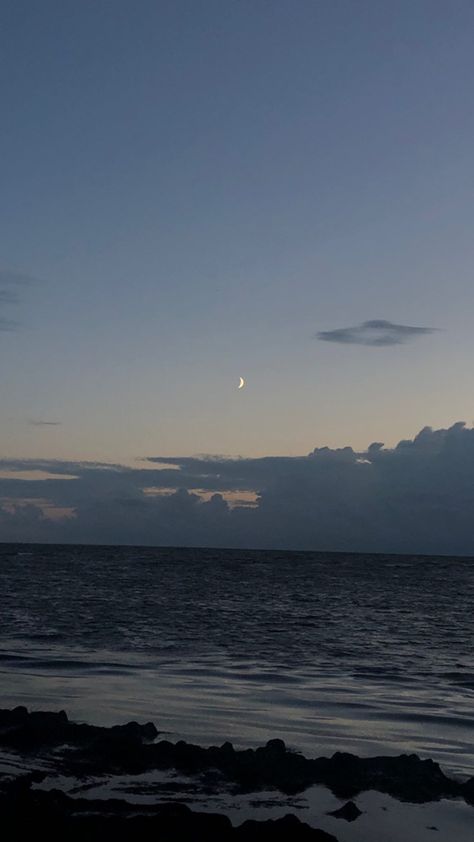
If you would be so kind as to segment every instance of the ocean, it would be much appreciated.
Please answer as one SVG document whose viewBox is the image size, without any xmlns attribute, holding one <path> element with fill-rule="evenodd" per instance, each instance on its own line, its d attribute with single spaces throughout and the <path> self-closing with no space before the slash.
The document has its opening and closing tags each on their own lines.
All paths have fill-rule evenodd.
<svg viewBox="0 0 474 842">
<path fill-rule="evenodd" d="M 23 704 L 32 709 L 65 709 L 71 719 L 109 725 L 132 720 L 151 721 L 172 740 L 183 739 L 205 745 L 231 740 L 237 747 L 258 745 L 275 736 L 310 757 L 346 750 L 360 755 L 414 753 L 437 760 L 449 774 L 474 775 L 474 559 L 460 558 L 131 547 L 4 545 L 0 545 L 1 624 L 0 629 L 1 707 Z"/>
</svg>

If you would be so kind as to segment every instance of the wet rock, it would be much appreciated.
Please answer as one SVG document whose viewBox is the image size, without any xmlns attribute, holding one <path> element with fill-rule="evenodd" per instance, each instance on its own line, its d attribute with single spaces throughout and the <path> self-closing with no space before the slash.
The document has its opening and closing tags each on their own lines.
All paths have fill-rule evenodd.
<svg viewBox="0 0 474 842">
<path fill-rule="evenodd" d="M 74 799 L 57 790 L 47 791 L 31 790 L 31 782 L 26 788 L 20 789 L 9 786 L 0 797 L 0 810 L 2 817 L 2 828 L 5 838 L 19 842 L 45 836 L 49 842 L 80 841 L 101 842 L 105 839 L 112 839 L 116 842 L 155 842 L 159 840 L 178 839 L 189 842 L 277 842 L 290 839 L 295 842 L 338 842 L 334 836 L 311 828 L 291 814 L 275 821 L 261 822 L 247 822 L 237 828 L 233 827 L 229 818 L 218 814 L 194 812 L 184 804 L 176 803 L 156 805 L 133 805 L 133 815 L 130 805 L 121 799 L 98 800 Z"/>
<path fill-rule="evenodd" d="M 342 798 L 353 797 L 366 790 L 373 789 L 413 803 L 422 803 L 446 796 L 459 794 L 461 785 L 445 776 L 438 764 L 430 760 L 421 760 L 416 754 L 387 757 L 360 758 L 355 755 L 337 752 L 330 758 L 319 758 L 314 761 L 317 782 L 327 785 L 335 795 Z"/>
<path fill-rule="evenodd" d="M 87 763 L 85 771 L 101 773 L 118 774 L 125 772 L 129 774 L 138 774 L 146 770 L 146 763 L 143 755 L 142 744 L 138 736 L 128 734 L 116 735 L 108 734 L 100 737 L 92 743 L 86 754 L 93 757 L 93 763 Z"/>
<path fill-rule="evenodd" d="M 12 710 L 0 710 L 0 744 L 22 751 L 36 751 L 47 747 L 51 748 L 63 744 L 82 746 L 92 745 L 101 739 L 118 744 L 126 741 L 151 742 L 159 733 L 153 723 L 149 722 L 143 725 L 133 722 L 108 728 L 70 722 L 65 711 L 54 712 L 40 711 L 29 712 L 25 707 L 18 707 Z"/>
<path fill-rule="evenodd" d="M 9 797 L 13 796 L 17 797 L 22 794 L 27 793 L 31 788 L 32 784 L 37 784 L 42 782 L 48 774 L 39 770 L 33 770 L 33 771 L 20 775 L 8 781 L 7 785 Z"/>
<path fill-rule="evenodd" d="M 268 741 L 263 749 L 268 756 L 278 758 L 286 754 L 287 750 L 284 741 L 280 739 L 272 739 Z"/>
<path fill-rule="evenodd" d="M 474 777 L 472 777 L 461 785 L 462 794 L 467 802 L 474 805 Z"/>
<path fill-rule="evenodd" d="M 9 727 L 22 724 L 28 718 L 28 712 L 26 707 L 22 706 L 18 706 L 11 710 L 7 709 L 0 709 L 0 728 Z"/>
<path fill-rule="evenodd" d="M 227 742 L 224 742 L 220 749 L 223 754 L 232 755 L 232 757 L 235 753 L 234 745 L 230 742 L 226 741 Z"/>
<path fill-rule="evenodd" d="M 133 737 L 142 740 L 152 742 L 158 735 L 158 731 L 153 722 L 148 722 L 143 725 L 141 725 L 134 720 L 123 725 L 113 726 L 110 730 L 110 735 L 115 735 Z"/>
<path fill-rule="evenodd" d="M 248 842 L 255 840 L 280 840 L 284 842 L 299 840 L 311 842 L 337 842 L 336 837 L 322 830 L 313 828 L 302 822 L 292 813 L 275 820 L 260 821 L 248 820 L 236 829 L 236 839 Z"/>
<path fill-rule="evenodd" d="M 44 745 L 51 746 L 65 741 L 68 728 L 68 719 L 65 711 L 54 712 L 44 711 L 25 713 L 25 709 L 15 709 L 11 714 L 16 714 L 16 722 L 12 722 L 6 732 L 0 735 L 0 743 L 14 748 L 26 750 L 32 750 Z"/>
<path fill-rule="evenodd" d="M 64 767 L 74 774 L 100 774 L 110 772 L 134 773 L 144 771 L 173 769 L 186 774 L 200 774 L 211 769 L 218 770 L 243 793 L 266 788 L 277 789 L 288 795 L 298 794 L 313 784 L 327 785 L 338 798 L 353 798 L 361 792 L 371 789 L 416 803 L 421 803 L 447 796 L 464 794 L 467 800 L 472 792 L 467 784 L 462 789 L 460 784 L 447 778 L 436 763 L 410 755 L 391 757 L 360 758 L 352 754 L 337 753 L 330 758 L 308 759 L 301 755 L 287 750 L 280 741 L 257 749 L 235 750 L 230 744 L 206 748 L 180 741 L 175 744 L 165 740 L 148 745 L 143 743 L 138 734 L 130 732 L 117 736 L 109 733 L 80 750 L 63 752 Z"/>
<path fill-rule="evenodd" d="M 349 801 L 340 808 L 334 811 L 326 813 L 328 815 L 337 818 L 343 819 L 349 822 L 355 821 L 362 813 L 357 806 L 353 801 Z"/>
<path fill-rule="evenodd" d="M 288 795 L 295 795 L 315 784 L 325 785 L 338 797 L 351 800 L 363 791 L 374 790 L 414 803 L 422 803 L 446 797 L 463 796 L 468 803 L 474 803 L 474 777 L 462 784 L 447 777 L 433 760 L 422 760 L 415 754 L 390 757 L 361 758 L 349 753 L 337 752 L 331 757 L 309 759 L 298 753 L 288 750 L 282 740 L 275 739 L 256 749 L 236 750 L 230 742 L 207 748 L 181 741 L 174 744 L 166 740 L 154 742 L 158 732 L 152 722 L 141 725 L 135 722 L 109 728 L 71 723 L 63 710 L 58 713 L 44 712 L 29 713 L 24 707 L 0 712 L 0 744 L 25 752 L 40 752 L 49 759 L 54 748 L 54 761 L 63 773 L 79 776 L 124 773 L 135 774 L 146 771 L 175 769 L 186 774 L 219 773 L 241 793 L 273 788 Z"/>
</svg>

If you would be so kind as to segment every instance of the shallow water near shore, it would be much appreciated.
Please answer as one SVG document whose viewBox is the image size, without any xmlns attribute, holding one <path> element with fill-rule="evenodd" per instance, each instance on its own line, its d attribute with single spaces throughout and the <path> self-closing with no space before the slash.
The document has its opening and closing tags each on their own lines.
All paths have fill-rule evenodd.
<svg viewBox="0 0 474 842">
<path fill-rule="evenodd" d="M 155 771 L 147 774 L 134 776 L 118 776 L 111 781 L 102 779 L 90 780 L 83 786 L 76 780 L 52 777 L 44 781 L 39 788 L 44 789 L 58 788 L 77 797 L 92 799 L 120 798 L 129 801 L 133 813 L 133 805 L 168 803 L 174 800 L 185 803 L 193 810 L 224 814 L 230 818 L 234 826 L 238 826 L 249 818 L 259 821 L 279 818 L 289 813 L 297 815 L 301 821 L 335 835 L 339 842 L 397 842 L 432 842 L 436 839 L 460 842 L 472 842 L 473 808 L 460 799 L 443 799 L 437 803 L 413 804 L 401 802 L 387 795 L 375 792 L 364 792 L 356 800 L 362 815 L 350 823 L 327 814 L 340 808 L 344 803 L 323 786 L 314 786 L 297 796 L 287 796 L 274 791 L 262 791 L 245 794 L 199 792 L 195 778 Z M 182 787 L 179 794 L 174 793 L 172 787 Z M 165 786 L 171 786 L 168 791 L 162 791 Z"/>
<path fill-rule="evenodd" d="M 2 621 L 0 631 L 0 670 L 3 707 L 24 704 L 33 709 L 67 709 L 70 718 L 100 724 L 150 719 L 172 739 L 184 739 L 208 745 L 230 739 L 237 746 L 253 746 L 277 736 L 310 757 L 342 750 L 364 755 L 411 752 L 437 760 L 445 770 L 461 776 L 474 774 L 474 611 L 474 561 L 469 559 L 141 548 L 1 546 L 0 551 L 0 586 L 2 590 Z"/>
</svg>

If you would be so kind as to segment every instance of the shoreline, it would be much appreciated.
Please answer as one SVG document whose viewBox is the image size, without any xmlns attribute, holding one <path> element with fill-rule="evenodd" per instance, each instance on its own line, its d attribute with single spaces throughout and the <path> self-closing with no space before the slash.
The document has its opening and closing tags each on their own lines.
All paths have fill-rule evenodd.
<svg viewBox="0 0 474 842">
<path fill-rule="evenodd" d="M 282 740 L 274 739 L 255 749 L 237 749 L 229 742 L 208 748 L 178 740 L 175 744 L 165 740 L 152 722 L 105 727 L 70 722 L 65 712 L 29 711 L 23 707 L 0 710 L 0 748 L 4 753 L 0 783 L 0 809 L 4 818 L 17 827 L 14 838 L 27 838 L 27 829 L 19 830 L 24 815 L 41 823 L 51 839 L 66 832 L 79 839 L 86 830 L 89 839 L 96 833 L 129 833 L 134 822 L 134 840 L 169 833 L 191 839 L 267 839 L 284 838 L 326 840 L 358 838 L 358 833 L 347 834 L 367 811 L 361 810 L 355 801 L 373 801 L 375 795 L 425 812 L 441 802 L 454 802 L 470 812 L 474 805 L 474 776 L 462 781 L 446 775 L 434 760 L 422 760 L 416 755 L 365 757 L 338 751 L 330 757 L 308 758 L 287 748 Z M 321 816 L 330 816 L 331 832 L 312 826 L 301 818 L 309 796 L 318 797 Z M 220 797 L 230 805 L 242 802 L 245 821 L 234 824 L 225 812 L 208 812 Z M 323 810 L 321 805 L 330 798 L 334 802 L 336 810 Z M 425 827 L 432 832 L 439 829 L 433 824 Z M 378 805 L 379 813 L 389 807 Z"/>
</svg>

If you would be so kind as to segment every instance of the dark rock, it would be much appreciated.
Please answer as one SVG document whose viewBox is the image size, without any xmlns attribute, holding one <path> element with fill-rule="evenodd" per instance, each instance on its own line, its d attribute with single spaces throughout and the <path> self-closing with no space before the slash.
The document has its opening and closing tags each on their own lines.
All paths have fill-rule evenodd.
<svg viewBox="0 0 474 842">
<path fill-rule="evenodd" d="M 26 707 L 22 706 L 18 706 L 11 710 L 7 709 L 0 709 L 0 728 L 9 727 L 21 724 L 28 718 L 28 711 Z"/>
<path fill-rule="evenodd" d="M 234 745 L 230 742 L 226 741 L 227 742 L 224 742 L 220 749 L 223 754 L 232 755 L 232 757 L 235 753 Z"/>
<path fill-rule="evenodd" d="M 158 733 L 153 723 L 140 724 L 133 722 L 109 728 L 70 723 L 65 712 L 30 712 L 20 707 L 10 711 L 0 710 L 0 744 L 14 748 L 21 752 L 40 752 L 48 758 L 54 748 L 54 761 L 62 772 L 79 776 L 121 773 L 134 774 L 147 771 L 173 769 L 186 774 L 219 773 L 240 792 L 249 792 L 271 788 L 292 796 L 315 784 L 325 785 L 340 799 L 353 799 L 360 793 L 371 789 L 414 803 L 422 803 L 446 797 L 463 796 L 468 803 L 474 803 L 474 777 L 462 784 L 447 777 L 433 760 L 422 760 L 415 754 L 392 757 L 383 756 L 364 758 L 348 753 L 337 752 L 331 757 L 308 758 L 288 750 L 282 740 L 276 739 L 257 749 L 235 750 L 231 743 L 206 748 L 181 741 L 174 744 L 166 740 L 154 742 Z"/>
<path fill-rule="evenodd" d="M 20 775 L 8 781 L 7 785 L 9 796 L 13 796 L 18 797 L 19 794 L 25 793 L 31 789 L 32 784 L 40 783 L 47 777 L 47 773 L 36 770 Z"/>
<path fill-rule="evenodd" d="M 302 822 L 294 815 L 288 814 L 281 818 L 274 820 L 261 821 L 249 820 L 245 821 L 241 826 L 236 829 L 236 839 L 248 842 L 253 842 L 253 840 L 282 840 L 282 842 L 288 842 L 288 840 L 308 840 L 308 842 L 337 842 L 336 837 L 322 830 L 312 828 L 308 825 Z"/>
<path fill-rule="evenodd" d="M 124 735 L 137 738 L 141 740 L 145 740 L 150 742 L 154 740 L 158 734 L 156 727 L 153 722 L 148 722 L 142 725 L 134 721 L 122 725 L 114 726 L 110 729 L 110 735 Z"/>
<path fill-rule="evenodd" d="M 17 712 L 17 723 L 12 723 L 7 732 L 0 736 L 1 743 L 22 750 L 32 750 L 44 745 L 54 745 L 65 741 L 68 727 L 68 720 L 65 711 L 56 712 L 40 711 L 23 714 L 25 709 L 15 709 L 12 713 Z"/>
<path fill-rule="evenodd" d="M 284 842 L 291 838 L 292 842 L 337 842 L 335 837 L 304 824 L 296 817 L 290 815 L 276 821 L 262 822 L 247 822 L 238 828 L 234 828 L 229 818 L 223 815 L 195 812 L 183 804 L 175 803 L 156 805 L 133 805 L 133 815 L 129 803 L 119 799 L 99 800 L 75 799 L 57 790 L 49 791 L 31 790 L 31 781 L 28 787 L 19 789 L 8 785 L 0 797 L 0 810 L 2 817 L 2 830 L 4 837 L 12 842 L 21 842 L 44 836 L 51 842 L 82 842 L 86 839 L 90 842 L 101 842 L 105 839 L 112 839 L 116 842 L 153 842 L 178 839 L 188 842 Z"/>
<path fill-rule="evenodd" d="M 46 729 L 50 728 L 65 727 L 68 723 L 68 718 L 66 713 L 63 709 L 58 712 L 44 711 L 33 711 L 29 713 L 29 721 L 38 727 L 42 727 Z"/>
<path fill-rule="evenodd" d="M 467 802 L 474 805 L 474 777 L 471 777 L 461 785 L 461 790 L 462 794 Z"/>
<path fill-rule="evenodd" d="M 270 739 L 266 744 L 264 749 L 267 754 L 274 757 L 278 757 L 283 755 L 287 752 L 286 746 L 283 740 L 279 739 Z"/>
<path fill-rule="evenodd" d="M 25 707 L 18 707 L 12 710 L 0 710 L 0 744 L 23 751 L 36 751 L 46 748 L 52 748 L 62 744 L 85 746 L 92 745 L 102 738 L 110 744 L 128 741 L 147 742 L 154 740 L 158 733 L 153 723 L 149 722 L 143 725 L 133 722 L 108 728 L 70 722 L 65 711 L 53 712 L 43 711 L 29 712 Z"/>
<path fill-rule="evenodd" d="M 360 758 L 352 754 L 336 752 L 331 758 L 319 758 L 314 761 L 316 782 L 325 784 L 340 798 L 353 797 L 363 791 L 373 789 L 413 803 L 421 803 L 447 796 L 459 794 L 459 784 L 445 776 L 438 764 L 430 760 L 421 760 L 416 754 L 387 757 Z"/>
<path fill-rule="evenodd" d="M 355 821 L 362 813 L 357 806 L 353 801 L 349 801 L 340 808 L 326 814 L 333 817 L 343 819 L 349 822 Z"/>
</svg>

